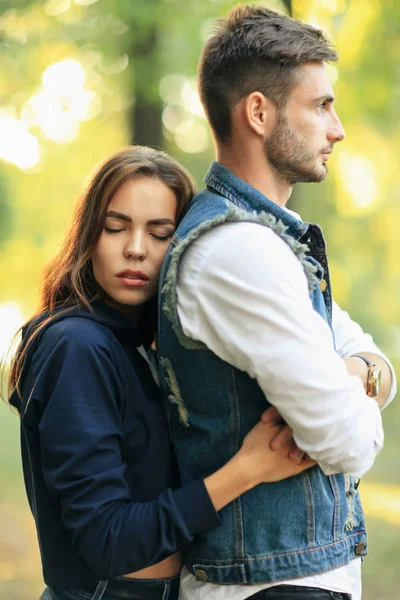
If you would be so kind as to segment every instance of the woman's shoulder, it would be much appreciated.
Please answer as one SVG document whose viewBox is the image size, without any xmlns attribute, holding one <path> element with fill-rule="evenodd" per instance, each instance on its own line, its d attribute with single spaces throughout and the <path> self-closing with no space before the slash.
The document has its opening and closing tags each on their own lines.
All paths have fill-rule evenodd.
<svg viewBox="0 0 400 600">
<path fill-rule="evenodd" d="M 51 321 L 40 337 L 40 347 L 50 349 L 60 345 L 66 348 L 86 349 L 93 351 L 99 348 L 111 347 L 113 338 L 112 331 L 104 325 L 95 320 L 84 317 L 74 315 L 51 323 Z"/>
</svg>

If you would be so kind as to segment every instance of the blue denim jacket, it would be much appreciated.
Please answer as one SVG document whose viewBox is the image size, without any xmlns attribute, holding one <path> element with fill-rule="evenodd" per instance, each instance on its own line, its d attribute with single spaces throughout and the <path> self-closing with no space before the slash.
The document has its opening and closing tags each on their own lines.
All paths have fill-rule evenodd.
<svg viewBox="0 0 400 600">
<path fill-rule="evenodd" d="M 213 163 L 206 177 L 207 188 L 193 199 L 188 212 L 176 232 L 164 264 L 160 285 L 160 307 L 158 345 L 161 381 L 172 440 L 175 448 L 183 483 L 189 483 L 218 469 L 236 453 L 249 429 L 256 424 L 268 403 L 256 380 L 220 359 L 200 342 L 190 339 L 183 333 L 177 312 L 176 284 L 181 256 L 189 244 L 204 232 L 222 223 L 232 221 L 251 221 L 270 227 L 288 243 L 302 264 L 309 283 L 310 295 L 315 308 L 330 325 L 332 303 L 324 238 L 319 227 L 301 222 L 217 163 Z M 320 467 L 316 466 L 299 475 L 280 482 L 260 485 L 231 503 L 221 511 L 222 525 L 197 536 L 186 557 L 186 566 L 198 579 L 218 584 L 251 584 L 297 578 L 333 569 L 366 552 L 366 532 L 360 500 L 353 477 L 343 474 L 325 476 Z"/>
</svg>

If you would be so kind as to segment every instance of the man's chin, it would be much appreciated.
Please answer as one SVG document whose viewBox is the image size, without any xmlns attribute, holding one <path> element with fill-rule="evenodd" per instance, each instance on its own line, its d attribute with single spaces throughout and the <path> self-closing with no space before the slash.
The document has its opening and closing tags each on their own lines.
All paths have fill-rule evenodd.
<svg viewBox="0 0 400 600">
<path fill-rule="evenodd" d="M 315 179 L 314 180 L 315 183 L 319 183 L 324 181 L 325 180 L 328 173 L 328 171 L 326 167 L 325 166 L 324 170 L 317 174 Z"/>
<path fill-rule="evenodd" d="M 328 173 L 328 169 L 325 163 L 322 166 L 306 174 L 305 173 L 306 177 L 304 180 L 305 183 L 319 183 L 325 180 L 326 177 Z"/>
<path fill-rule="evenodd" d="M 298 173 L 292 178 L 290 182 L 292 185 L 296 183 L 319 183 L 324 181 L 327 175 L 327 168 L 323 167 L 322 169 L 300 173 Z"/>
</svg>

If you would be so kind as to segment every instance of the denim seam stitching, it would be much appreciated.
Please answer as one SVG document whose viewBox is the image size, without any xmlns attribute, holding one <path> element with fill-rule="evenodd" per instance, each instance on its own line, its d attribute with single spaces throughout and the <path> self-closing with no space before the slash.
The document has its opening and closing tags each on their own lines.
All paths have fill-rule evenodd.
<svg viewBox="0 0 400 600">
<path fill-rule="evenodd" d="M 303 485 L 305 489 L 305 493 L 307 506 L 307 512 L 308 520 L 307 524 L 308 536 L 308 540 L 309 544 L 316 545 L 315 538 L 315 509 L 313 500 L 312 491 L 311 481 L 308 472 L 304 472 L 302 479 Z"/>
<path fill-rule="evenodd" d="M 249 208 L 230 191 L 219 183 L 213 178 L 209 176 L 206 183 L 212 187 L 220 193 L 234 204 L 240 208 L 249 212 Z"/>
<path fill-rule="evenodd" d="M 346 544 L 352 538 L 367 533 L 363 530 L 349 535 L 342 539 L 332 543 L 305 550 L 301 550 L 294 552 L 264 556 L 254 558 L 240 557 L 234 557 L 231 559 L 220 559 L 212 560 L 213 563 L 226 562 L 227 560 L 236 561 L 240 560 L 246 563 L 249 562 L 253 562 L 263 560 L 271 560 L 301 555 L 305 555 L 327 549 L 332 548 L 341 544 Z M 193 564 L 197 566 L 203 566 L 207 567 L 211 566 L 192 560 Z M 229 568 L 233 566 L 232 563 L 228 565 L 216 565 L 219 567 L 224 567 Z"/>
<path fill-rule="evenodd" d="M 331 484 L 331 488 L 333 492 L 334 498 L 334 539 L 336 540 L 340 537 L 341 533 L 340 524 L 340 493 L 338 487 L 338 483 L 335 476 L 332 475 L 328 477 Z"/>
<path fill-rule="evenodd" d="M 244 556 L 244 538 L 243 527 L 242 508 L 241 499 L 240 497 L 234 500 L 234 518 L 235 540 L 236 552 L 238 556 Z M 236 431 L 235 440 L 235 453 L 239 450 L 240 415 L 239 407 L 239 403 L 237 395 L 236 381 L 234 369 L 230 368 L 230 373 L 232 377 L 233 391 L 235 396 L 233 416 L 233 431 Z"/>
</svg>

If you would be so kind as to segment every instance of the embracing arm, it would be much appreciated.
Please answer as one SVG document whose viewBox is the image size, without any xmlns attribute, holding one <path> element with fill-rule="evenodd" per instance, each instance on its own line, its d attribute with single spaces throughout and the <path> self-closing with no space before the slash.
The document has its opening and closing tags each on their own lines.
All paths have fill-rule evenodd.
<svg viewBox="0 0 400 600">
<path fill-rule="evenodd" d="M 153 501 L 134 503 L 124 474 L 127 467 L 120 453 L 124 434 L 119 406 L 121 391 L 117 367 L 107 345 L 84 337 L 71 339 L 61 336 L 56 340 L 51 328 L 44 336 L 40 347 L 35 356 L 34 368 L 37 374 L 34 393 L 25 411 L 40 412 L 39 427 L 42 472 L 49 494 L 59 502 L 63 525 L 71 533 L 74 550 L 84 558 L 91 569 L 102 579 L 136 571 L 160 561 L 175 552 L 179 547 L 192 541 L 194 534 L 216 526 L 221 522 L 216 511 L 245 491 L 264 481 L 271 481 L 297 474 L 311 465 L 296 467 L 286 458 L 278 458 L 269 448 L 270 441 L 279 429 L 260 423 L 250 432 L 238 454 L 216 473 L 176 490 L 168 489 L 161 492 Z"/>
<path fill-rule="evenodd" d="M 26 409 L 35 411 L 35 402 L 40 410 L 39 430 L 42 474 L 50 495 L 60 503 L 62 524 L 71 534 L 74 550 L 85 559 L 91 569 L 101 578 L 133 572 L 158 562 L 175 552 L 180 545 L 190 542 L 197 531 L 218 525 L 219 519 L 202 480 L 196 481 L 182 489 L 162 491 L 154 501 L 134 503 L 125 475 L 127 467 L 121 454 L 124 432 L 119 405 L 122 395 L 117 366 L 107 344 L 102 344 L 100 340 L 76 336 L 72 339 L 65 335 L 56 340 L 53 327 L 43 337 L 43 341 L 36 355 L 37 368 L 41 359 L 40 350 L 47 356 L 37 378 L 31 402 Z M 45 347 L 46 341 L 51 350 Z"/>
</svg>

